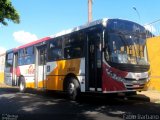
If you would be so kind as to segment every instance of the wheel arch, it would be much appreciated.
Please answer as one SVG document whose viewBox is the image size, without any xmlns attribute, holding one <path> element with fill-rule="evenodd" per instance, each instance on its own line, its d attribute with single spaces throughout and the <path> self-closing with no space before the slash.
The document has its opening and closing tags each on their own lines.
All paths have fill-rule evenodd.
<svg viewBox="0 0 160 120">
<path fill-rule="evenodd" d="M 23 75 L 20 75 L 18 79 L 18 87 L 20 84 L 22 76 L 24 79 L 25 84 L 26 83 L 25 78 Z"/>
<path fill-rule="evenodd" d="M 69 78 L 75 78 L 79 84 L 80 86 L 80 83 L 78 78 L 74 73 L 70 73 L 66 75 L 63 82 L 63 91 L 66 91 L 67 87 L 67 83 Z M 80 91 L 81 91 L 81 90 L 80 89 Z"/>
</svg>

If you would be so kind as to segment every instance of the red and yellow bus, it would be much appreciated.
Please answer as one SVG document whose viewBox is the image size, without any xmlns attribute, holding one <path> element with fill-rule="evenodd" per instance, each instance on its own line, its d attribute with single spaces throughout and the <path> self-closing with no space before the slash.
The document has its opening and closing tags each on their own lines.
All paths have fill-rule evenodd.
<svg viewBox="0 0 160 120">
<path fill-rule="evenodd" d="M 148 71 L 150 67 L 148 61 L 146 43 L 146 31 L 144 27 L 134 22 L 120 19 L 109 19 L 105 18 L 100 20 L 94 21 L 85 25 L 73 28 L 74 29 L 67 30 L 43 39 L 18 47 L 11 50 L 7 51 L 6 58 L 5 79 L 9 81 L 10 80 L 13 85 L 19 85 L 20 91 L 24 91 L 26 87 L 27 88 L 37 88 L 49 90 L 62 91 L 66 92 L 71 99 L 75 99 L 80 93 L 84 93 L 88 92 L 93 93 L 125 93 L 139 91 L 143 90 L 145 86 L 149 79 Z"/>
</svg>

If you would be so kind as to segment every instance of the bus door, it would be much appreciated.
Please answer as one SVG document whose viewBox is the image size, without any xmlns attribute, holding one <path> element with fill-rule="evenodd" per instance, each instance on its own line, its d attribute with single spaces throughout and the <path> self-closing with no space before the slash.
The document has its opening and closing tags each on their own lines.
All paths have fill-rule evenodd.
<svg viewBox="0 0 160 120">
<path fill-rule="evenodd" d="M 101 76 L 102 61 L 101 57 L 102 59 L 101 50 L 101 41 L 102 37 L 100 33 L 101 32 L 94 30 L 96 31 L 92 31 L 88 33 L 88 58 L 87 62 L 89 63 L 86 63 L 88 68 L 88 75 L 89 83 L 88 81 L 89 90 L 92 91 L 101 91 L 102 86 L 101 81 L 102 81 Z"/>
<path fill-rule="evenodd" d="M 13 82 L 13 61 L 14 55 L 13 57 L 14 54 L 12 50 L 10 53 L 10 51 L 6 53 L 6 58 L 5 62 L 6 60 L 5 69 L 5 83 L 8 85 L 12 86 Z"/>
<path fill-rule="evenodd" d="M 47 49 L 46 45 L 42 45 L 44 46 L 39 46 L 37 50 L 38 50 L 38 55 L 37 59 L 38 57 L 37 64 L 38 62 L 37 67 L 37 74 L 38 72 L 37 76 L 38 74 L 37 79 L 37 87 L 40 88 L 46 88 L 46 53 Z"/>
<path fill-rule="evenodd" d="M 16 52 L 14 53 L 13 64 L 13 72 L 12 81 L 13 79 L 12 84 L 13 86 L 17 86 L 18 84 L 18 80 L 17 76 L 18 72 L 19 69 L 17 68 L 18 64 L 18 52 Z"/>
</svg>

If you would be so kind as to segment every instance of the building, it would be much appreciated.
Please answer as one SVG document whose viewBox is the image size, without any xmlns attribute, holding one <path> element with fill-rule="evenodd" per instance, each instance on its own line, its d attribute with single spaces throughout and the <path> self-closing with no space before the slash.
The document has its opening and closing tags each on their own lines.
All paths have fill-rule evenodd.
<svg viewBox="0 0 160 120">
<path fill-rule="evenodd" d="M 147 42 L 148 56 L 150 64 L 150 71 L 149 71 L 151 75 L 150 78 L 151 78 L 149 83 L 148 84 L 148 89 L 155 90 L 159 90 L 160 92 L 160 36 L 158 36 L 156 37 L 148 38 Z"/>
<path fill-rule="evenodd" d="M 5 53 L 1 53 L 3 54 L 0 54 L 0 83 L 4 83 L 4 74 L 5 60 Z"/>
</svg>

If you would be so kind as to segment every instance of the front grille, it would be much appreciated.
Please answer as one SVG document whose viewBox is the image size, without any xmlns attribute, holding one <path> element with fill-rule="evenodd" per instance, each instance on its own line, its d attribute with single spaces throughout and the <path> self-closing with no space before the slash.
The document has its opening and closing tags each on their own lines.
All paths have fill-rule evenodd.
<svg viewBox="0 0 160 120">
<path fill-rule="evenodd" d="M 124 83 L 125 85 L 128 90 L 132 90 L 143 89 L 145 85 L 146 81 L 147 83 L 147 78 L 142 78 L 138 80 L 134 79 L 126 78 L 125 79 Z"/>
<path fill-rule="evenodd" d="M 145 85 L 146 84 L 141 84 L 139 85 L 125 85 L 128 90 L 130 90 L 143 89 Z"/>
<path fill-rule="evenodd" d="M 147 81 L 147 78 L 143 78 L 139 79 L 138 80 L 129 78 L 125 78 L 125 81 Z"/>
</svg>

